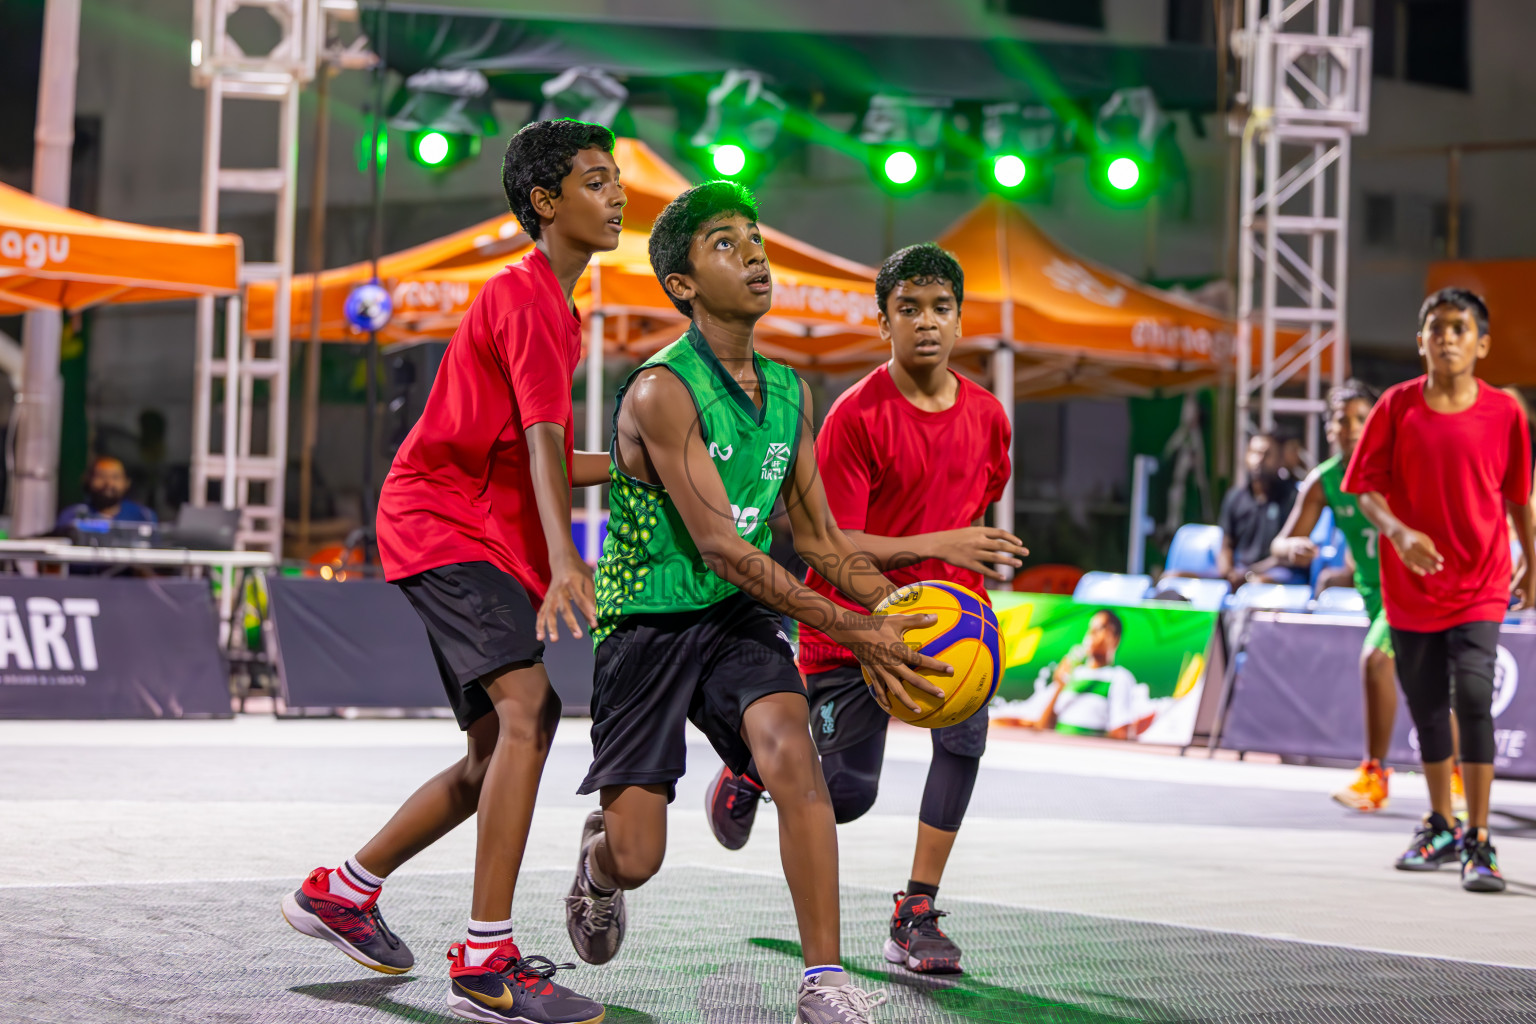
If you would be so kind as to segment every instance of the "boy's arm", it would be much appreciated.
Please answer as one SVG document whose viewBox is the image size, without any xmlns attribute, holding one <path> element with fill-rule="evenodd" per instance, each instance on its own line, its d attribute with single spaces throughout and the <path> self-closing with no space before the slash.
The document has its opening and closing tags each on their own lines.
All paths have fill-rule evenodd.
<svg viewBox="0 0 1536 1024">
<path fill-rule="evenodd" d="M 573 464 L 571 468 L 571 487 L 576 488 L 599 486 L 608 483 L 609 479 L 610 456 L 609 452 L 595 452 L 575 451 L 573 455 Z"/>
<path fill-rule="evenodd" d="M 914 711 L 919 709 L 904 688 L 910 686 L 937 695 L 937 689 L 914 671 L 912 666 L 942 675 L 950 672 L 948 666 L 910 650 L 902 641 L 905 630 L 933 624 L 932 616 L 893 615 L 876 617 L 854 613 L 840 607 L 800 582 L 739 534 L 726 491 L 702 438 L 693 401 L 683 384 L 668 370 L 654 369 L 639 374 L 625 400 L 646 453 L 661 485 L 666 489 L 702 558 L 712 571 L 764 605 L 818 629 L 856 654 L 885 689 L 876 689 L 876 698 L 889 710 L 887 692 Z M 870 566 L 867 575 L 883 580 L 883 587 L 866 582 L 858 589 L 880 592 L 876 602 L 895 589 Z M 800 458 L 809 461 L 814 478 L 814 456 L 806 452 L 808 441 L 802 436 Z"/>
<path fill-rule="evenodd" d="M 956 567 L 977 572 L 990 579 L 1001 581 L 1004 577 L 990 563 L 1005 564 L 1019 569 L 1028 551 L 1017 536 L 996 527 L 977 526 L 901 537 L 889 537 L 853 530 L 846 531 L 847 538 L 858 548 L 868 554 L 880 570 L 901 569 L 927 559 L 938 559 Z"/>
<path fill-rule="evenodd" d="M 1294 502 L 1288 518 L 1280 533 L 1271 544 L 1271 555 L 1286 565 L 1308 565 L 1317 555 L 1317 548 L 1310 539 L 1310 533 L 1316 526 L 1326 505 L 1326 497 L 1318 470 L 1313 470 L 1303 481 L 1299 499 Z"/>
<path fill-rule="evenodd" d="M 1533 533 L 1536 529 L 1536 513 L 1530 503 L 1517 504 L 1506 500 L 1507 512 L 1514 526 L 1522 551 L 1522 569 L 1516 589 L 1519 600 L 1516 606 L 1518 610 L 1526 610 L 1536 607 L 1536 560 L 1533 556 L 1533 547 L 1536 543 Z"/>
<path fill-rule="evenodd" d="M 536 623 L 536 638 L 553 643 L 558 639 L 557 621 L 563 619 L 574 638 L 582 637 L 577 613 L 592 627 L 596 624 L 593 572 L 576 549 L 571 529 L 571 485 L 565 466 L 563 425 L 551 422 L 539 422 L 526 427 L 525 434 L 530 454 L 530 470 L 540 521 L 549 555 L 551 580 L 545 599 L 538 612 Z"/>
<path fill-rule="evenodd" d="M 1420 576 L 1438 571 L 1443 565 L 1443 559 L 1429 536 L 1410 528 L 1394 515 L 1382 493 L 1377 490 L 1360 494 L 1359 503 L 1363 514 L 1378 530 L 1381 537 L 1387 538 L 1409 569 Z"/>
</svg>

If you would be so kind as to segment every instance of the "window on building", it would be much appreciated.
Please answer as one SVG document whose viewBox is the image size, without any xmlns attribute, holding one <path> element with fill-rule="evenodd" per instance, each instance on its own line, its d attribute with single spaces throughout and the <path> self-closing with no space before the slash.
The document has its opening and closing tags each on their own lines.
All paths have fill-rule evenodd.
<svg viewBox="0 0 1536 1024">
<path fill-rule="evenodd" d="M 1466 91 L 1470 89 L 1470 29 L 1469 0 L 1373 0 L 1373 69 L 1376 76 L 1400 79 L 1414 83 Z"/>
<path fill-rule="evenodd" d="M 1215 41 L 1215 10 L 1210 0 L 1168 0 L 1167 19 L 1167 42 L 1200 45 L 1213 45 Z"/>
<path fill-rule="evenodd" d="M 1393 196 L 1389 194 L 1380 194 L 1366 193 L 1364 197 L 1364 232 L 1366 245 L 1384 247 L 1393 245 L 1396 241 L 1396 204 Z"/>
<path fill-rule="evenodd" d="M 1101 29 L 1105 27 L 1103 0 L 990 0 L 989 6 L 995 11 L 1008 15 Z"/>
</svg>

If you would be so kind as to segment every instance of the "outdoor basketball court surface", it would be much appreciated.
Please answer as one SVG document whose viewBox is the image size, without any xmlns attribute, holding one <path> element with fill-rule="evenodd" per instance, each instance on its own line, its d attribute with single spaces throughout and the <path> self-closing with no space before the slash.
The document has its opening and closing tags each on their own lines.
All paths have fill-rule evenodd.
<svg viewBox="0 0 1536 1024">
<path fill-rule="evenodd" d="M 845 961 L 892 1000 L 876 1017 L 887 1022 L 1536 1022 L 1536 784 L 1496 784 L 1494 832 L 1510 891 L 1498 897 L 1462 893 L 1455 871 L 1413 876 L 1390 868 L 1423 808 L 1418 777 L 1396 777 L 1393 807 L 1371 819 L 1341 810 L 1325 796 L 1348 772 L 1173 756 L 1105 743 L 1017 739 L 997 729 L 939 901 L 968 968 L 960 979 L 924 979 L 886 965 L 880 954 L 893 891 L 905 884 L 928 745 L 925 733 L 893 730 L 880 800 L 871 814 L 841 830 Z M 398 978 L 373 974 L 285 926 L 277 904 L 310 868 L 349 856 L 417 784 L 458 756 L 463 742 L 451 721 L 283 721 L 252 715 L 229 722 L 0 724 L 0 1022 L 445 1022 L 446 946 L 460 938 L 469 905 L 472 823 L 391 878 L 383 906 L 390 923 L 417 952 L 417 969 Z M 765 807 L 749 847 L 734 855 L 717 846 L 702 817 L 702 793 L 719 762 L 697 736 L 673 812 L 669 862 L 654 882 L 630 896 L 630 938 L 613 964 L 562 973 L 561 980 L 606 1003 L 613 1023 L 789 1024 L 799 957 L 788 894 L 778 873 L 775 812 Z M 523 951 L 573 961 L 561 914 L 581 821 L 594 801 L 573 795 L 589 755 L 585 721 L 566 720 L 550 760 L 514 918 Z"/>
</svg>

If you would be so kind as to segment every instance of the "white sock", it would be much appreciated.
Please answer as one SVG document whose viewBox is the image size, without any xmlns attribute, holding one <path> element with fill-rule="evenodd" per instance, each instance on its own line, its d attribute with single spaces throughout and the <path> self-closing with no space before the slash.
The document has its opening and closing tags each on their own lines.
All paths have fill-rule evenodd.
<svg viewBox="0 0 1536 1024">
<path fill-rule="evenodd" d="M 478 967 L 485 963 L 498 947 L 512 941 L 512 919 L 495 922 L 483 922 L 472 919 L 468 923 L 467 937 L 465 944 L 464 962 L 466 966 Z"/>
<path fill-rule="evenodd" d="M 806 968 L 804 974 L 805 980 L 824 987 L 840 987 L 848 984 L 848 978 L 843 968 L 838 965 L 820 965 Z"/>
<path fill-rule="evenodd" d="M 357 904 L 363 904 L 380 889 L 384 880 L 368 872 L 360 866 L 355 857 L 349 859 L 329 874 L 329 890 L 332 895 L 340 896 Z"/>
<path fill-rule="evenodd" d="M 583 860 L 585 877 L 595 890 L 604 895 L 610 895 L 617 890 L 617 886 L 605 885 L 598 877 L 599 870 L 593 856 L 593 848 L 589 847 L 586 855 Z"/>
</svg>

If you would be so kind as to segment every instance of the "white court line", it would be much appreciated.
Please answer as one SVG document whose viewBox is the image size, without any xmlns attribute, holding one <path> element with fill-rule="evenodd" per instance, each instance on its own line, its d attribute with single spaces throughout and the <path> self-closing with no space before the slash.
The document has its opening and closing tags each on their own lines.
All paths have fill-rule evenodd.
<svg viewBox="0 0 1536 1024">
<path fill-rule="evenodd" d="M 1536 971 L 1536 967 L 1499 961 L 1397 950 L 1380 947 L 1309 939 L 1301 937 L 1160 920 L 1150 918 L 1081 910 L 1066 910 L 1013 901 L 954 897 L 953 901 L 1065 917 L 1080 917 L 1122 923 L 1132 923 L 1218 935 L 1233 935 L 1322 948 L 1359 951 L 1400 958 L 1480 965 L 1523 971 Z M 0 890 L 41 890 L 73 888 L 184 885 L 199 879 L 156 880 L 101 882 L 69 882 L 22 884 L 0 883 Z M 777 881 L 783 881 L 783 874 L 779 873 L 690 861 L 664 866 L 660 871 L 666 873 L 689 869 L 712 871 Z M 403 867 L 394 877 L 473 876 L 473 870 L 431 870 L 413 871 Z M 219 884 L 292 882 L 292 875 L 219 879 Z M 886 888 L 840 881 L 840 889 L 885 894 Z M 560 868 L 528 868 L 520 874 L 570 874 Z"/>
</svg>

